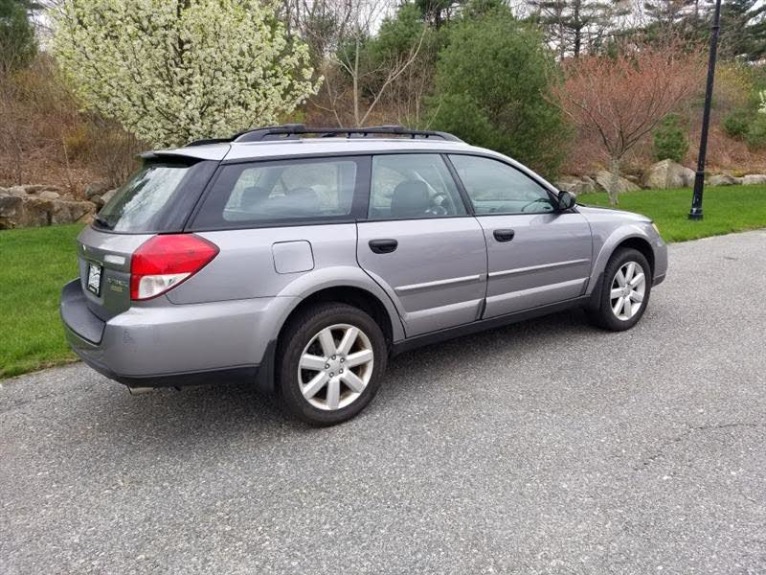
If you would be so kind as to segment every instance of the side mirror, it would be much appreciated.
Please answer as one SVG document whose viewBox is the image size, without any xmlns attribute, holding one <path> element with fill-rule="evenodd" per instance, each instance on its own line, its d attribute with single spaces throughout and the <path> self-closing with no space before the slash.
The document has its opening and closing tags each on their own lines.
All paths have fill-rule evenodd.
<svg viewBox="0 0 766 575">
<path fill-rule="evenodd" d="M 567 191 L 563 190 L 558 193 L 558 211 L 565 211 L 570 209 L 575 206 L 576 202 L 575 196 Z"/>
</svg>

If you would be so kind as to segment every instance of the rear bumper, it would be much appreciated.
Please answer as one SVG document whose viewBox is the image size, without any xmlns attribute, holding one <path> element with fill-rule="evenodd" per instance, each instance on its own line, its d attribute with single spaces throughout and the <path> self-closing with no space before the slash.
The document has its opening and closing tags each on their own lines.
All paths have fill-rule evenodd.
<svg viewBox="0 0 766 575">
<path fill-rule="evenodd" d="M 151 306 L 135 307 L 104 322 L 89 310 L 78 279 L 64 286 L 61 298 L 60 311 L 67 339 L 74 352 L 89 366 L 111 379 L 132 387 L 180 386 L 230 382 L 250 382 L 267 391 L 273 387 L 273 358 L 275 347 L 274 335 L 293 298 L 266 298 L 188 305 L 176 305 L 158 302 Z"/>
</svg>

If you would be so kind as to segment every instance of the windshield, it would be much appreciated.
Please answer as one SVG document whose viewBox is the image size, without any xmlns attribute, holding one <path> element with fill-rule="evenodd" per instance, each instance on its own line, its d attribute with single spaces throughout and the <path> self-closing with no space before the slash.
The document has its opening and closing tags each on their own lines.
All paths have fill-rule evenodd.
<svg viewBox="0 0 766 575">
<path fill-rule="evenodd" d="M 146 233 L 167 231 L 162 229 L 165 214 L 174 203 L 173 198 L 182 191 L 181 183 L 194 167 L 187 164 L 174 163 L 172 164 L 147 164 L 116 192 L 114 196 L 100 211 L 94 223 L 95 227 L 119 232 Z"/>
</svg>

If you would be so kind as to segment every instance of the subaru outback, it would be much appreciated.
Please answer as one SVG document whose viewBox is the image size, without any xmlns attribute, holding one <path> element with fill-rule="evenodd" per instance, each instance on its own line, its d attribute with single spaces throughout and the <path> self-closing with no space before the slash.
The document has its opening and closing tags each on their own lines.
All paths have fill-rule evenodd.
<svg viewBox="0 0 766 575">
<path fill-rule="evenodd" d="M 573 196 L 556 188 L 518 162 L 492 151 L 471 146 L 446 133 L 387 127 L 355 129 L 315 129 L 292 125 L 250 130 L 228 139 L 199 141 L 182 148 L 144 153 L 142 168 L 112 197 L 78 239 L 80 277 L 63 287 L 60 310 L 70 347 L 93 369 L 134 389 L 244 380 L 264 391 L 276 391 L 293 415 L 318 426 L 347 421 L 369 404 L 380 386 L 388 359 L 399 353 L 429 343 L 576 306 L 583 307 L 592 322 L 615 332 L 632 328 L 645 312 L 652 288 L 666 278 L 667 249 L 651 219 L 631 213 L 577 205 Z"/>
</svg>

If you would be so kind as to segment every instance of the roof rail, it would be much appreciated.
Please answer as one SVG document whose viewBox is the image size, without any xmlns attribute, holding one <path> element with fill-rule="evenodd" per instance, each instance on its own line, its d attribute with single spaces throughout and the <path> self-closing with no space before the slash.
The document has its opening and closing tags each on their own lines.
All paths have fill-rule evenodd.
<svg viewBox="0 0 766 575">
<path fill-rule="evenodd" d="M 212 138 L 196 140 L 188 143 L 183 147 L 192 147 L 205 145 L 222 143 L 231 142 L 233 138 Z"/>
<path fill-rule="evenodd" d="M 300 124 L 287 124 L 279 126 L 256 128 L 243 132 L 232 137 L 231 141 L 238 142 L 255 142 L 285 139 L 298 139 L 302 136 L 311 135 L 319 137 L 332 137 L 345 136 L 349 138 L 387 135 L 392 136 L 408 137 L 413 139 L 420 138 L 428 139 L 432 138 L 458 142 L 463 142 L 454 135 L 444 132 L 424 130 L 415 130 L 396 125 L 391 125 L 357 128 L 313 128 Z"/>
</svg>

